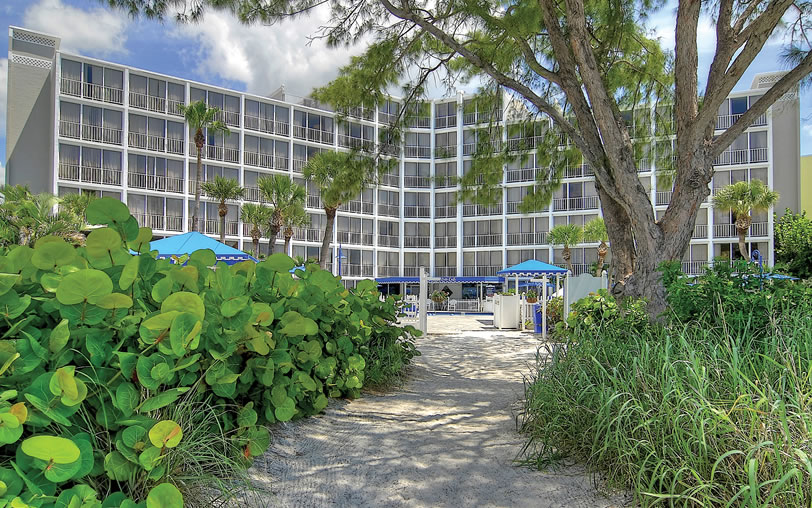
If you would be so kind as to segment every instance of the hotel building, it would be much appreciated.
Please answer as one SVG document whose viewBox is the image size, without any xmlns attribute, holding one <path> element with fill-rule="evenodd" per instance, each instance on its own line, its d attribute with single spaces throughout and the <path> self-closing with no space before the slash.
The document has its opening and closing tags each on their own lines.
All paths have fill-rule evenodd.
<svg viewBox="0 0 812 508">
<path fill-rule="evenodd" d="M 309 228 L 295 231 L 291 255 L 317 256 L 325 223 L 317 189 L 302 178 L 302 167 L 319 151 L 375 146 L 384 127 L 398 115 L 398 101 L 350 111 L 345 120 L 310 99 L 292 99 L 281 89 L 269 96 L 253 95 L 60 51 L 60 38 L 11 26 L 9 40 L 6 183 L 27 185 L 35 192 L 67 193 L 90 192 L 123 200 L 141 225 L 151 227 L 158 238 L 191 230 L 197 153 L 178 107 L 200 99 L 220 109 L 219 118 L 231 129 L 228 135 L 208 136 L 203 156 L 205 180 L 220 175 L 238 180 L 245 189 L 244 199 L 230 204 L 225 226 L 227 243 L 245 250 L 253 249 L 249 226 L 240 222 L 240 204 L 261 201 L 256 179 L 272 173 L 288 175 L 308 188 L 307 207 L 312 219 Z M 456 201 L 457 178 L 468 171 L 484 126 L 496 124 L 499 134 L 492 144 L 534 146 L 536 134 L 510 128 L 511 102 L 506 99 L 504 111 L 478 111 L 474 97 L 461 93 L 427 102 L 422 114 L 412 117 L 401 146 L 379 147 L 398 160 L 397 168 L 339 210 L 333 241 L 334 261 L 341 244 L 341 272 L 350 284 L 358 278 L 415 276 L 422 265 L 434 276 L 492 276 L 502 268 L 530 258 L 561 264 L 561 249 L 547 244 L 547 233 L 558 224 L 584 224 L 601 213 L 592 172 L 587 164 L 569 167 L 549 206 L 539 213 L 521 214 L 518 206 L 539 173 L 534 153 L 505 167 L 501 202 L 492 208 Z M 800 117 L 797 91 L 777 102 L 717 158 L 711 193 L 732 182 L 759 178 L 782 195 L 776 210 L 798 209 L 800 201 Z M 716 256 L 737 256 L 737 235 L 730 211 L 713 209 L 708 199 L 701 207 L 683 269 L 694 274 Z M 717 128 L 720 132 L 729 126 L 774 83 L 781 73 L 757 74 L 749 90 L 732 93 L 718 113 Z M 672 192 L 657 180 L 655 153 L 639 160 L 639 176 L 658 215 L 664 213 Z M 767 263 L 773 263 L 773 213 L 755 214 L 747 241 L 762 252 Z M 199 230 L 212 236 L 219 234 L 218 205 L 204 196 Z M 571 249 L 575 272 L 585 272 L 596 259 L 596 244 L 583 244 Z M 656 136 L 651 110 L 627 114 L 634 131 Z M 656 150 L 671 150 L 670 139 L 655 143 Z M 267 251 L 267 239 L 261 239 L 262 250 Z"/>
</svg>

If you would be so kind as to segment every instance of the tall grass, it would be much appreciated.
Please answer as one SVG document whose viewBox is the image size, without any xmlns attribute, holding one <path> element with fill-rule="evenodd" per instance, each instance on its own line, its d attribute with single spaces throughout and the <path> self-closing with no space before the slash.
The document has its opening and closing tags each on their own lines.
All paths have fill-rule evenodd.
<svg viewBox="0 0 812 508">
<path fill-rule="evenodd" d="M 639 505 L 694 506 L 812 506 L 812 443 L 809 436 L 812 423 L 812 317 L 806 305 L 786 308 L 774 316 L 766 333 L 753 334 L 746 326 L 730 330 L 722 317 L 717 325 L 649 326 L 636 330 L 601 324 L 596 334 L 582 334 L 544 355 L 540 354 L 537 372 L 527 384 L 522 429 L 530 438 L 522 459 L 542 468 L 566 456 L 584 462 L 610 487 L 630 490 Z"/>
</svg>

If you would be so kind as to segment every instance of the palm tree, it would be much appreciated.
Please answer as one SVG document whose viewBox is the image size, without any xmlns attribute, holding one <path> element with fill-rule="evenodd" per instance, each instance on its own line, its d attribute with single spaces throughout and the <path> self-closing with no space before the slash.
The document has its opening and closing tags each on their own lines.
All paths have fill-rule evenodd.
<svg viewBox="0 0 812 508">
<path fill-rule="evenodd" d="M 197 150 L 196 159 L 197 169 L 195 191 L 195 204 L 192 225 L 192 231 L 198 231 L 199 226 L 198 221 L 200 210 L 201 182 L 203 178 L 202 171 L 202 152 L 206 142 L 206 133 L 210 136 L 220 133 L 229 134 L 231 133 L 224 123 L 216 119 L 219 108 L 209 108 L 203 100 L 199 100 L 188 105 L 179 105 L 179 109 L 189 127 L 189 129 L 195 133 L 193 138 Z"/>
<path fill-rule="evenodd" d="M 289 250 L 290 242 L 294 233 L 294 228 L 301 227 L 307 227 L 310 223 L 310 218 L 303 206 L 299 205 L 290 208 L 283 216 L 284 238 L 284 252 L 288 254 Z"/>
<path fill-rule="evenodd" d="M 584 232 L 583 228 L 573 224 L 563 224 L 552 228 L 548 235 L 548 240 L 551 245 L 563 245 L 563 258 L 567 265 L 569 271 L 574 273 L 571 261 L 570 246 L 580 243 L 583 239 Z"/>
<path fill-rule="evenodd" d="M 292 181 L 289 177 L 284 175 L 275 174 L 267 177 L 260 177 L 257 181 L 257 185 L 264 200 L 268 201 L 273 211 L 269 227 L 269 254 L 273 254 L 277 237 L 284 224 L 284 216 L 294 207 L 304 207 L 306 192 L 304 187 Z"/>
<path fill-rule="evenodd" d="M 71 193 L 62 197 L 60 201 L 60 209 L 61 209 L 75 217 L 78 226 L 81 230 L 87 225 L 86 212 L 87 207 L 93 200 L 97 199 L 96 195 L 92 193 L 79 191 L 79 193 Z"/>
<path fill-rule="evenodd" d="M 251 226 L 250 234 L 252 238 L 254 248 L 253 252 L 255 257 L 259 258 L 259 243 L 263 227 L 269 222 L 271 214 L 271 210 L 266 206 L 259 204 L 251 203 L 247 203 L 242 206 L 241 213 L 241 218 L 242 222 Z"/>
<path fill-rule="evenodd" d="M 49 235 L 58 235 L 80 246 L 84 241 L 84 235 L 77 234 L 81 227 L 73 214 L 62 211 L 54 212 L 54 208 L 61 200 L 50 193 L 33 194 L 26 186 L 5 186 L 0 187 L 0 196 L 2 200 L 0 207 L 0 244 L 7 245 L 16 244 L 33 246 L 39 238 Z"/>
<path fill-rule="evenodd" d="M 235 179 L 230 179 L 222 177 L 218 175 L 212 182 L 206 182 L 202 184 L 203 190 L 211 197 L 219 201 L 219 205 L 218 209 L 220 220 L 220 242 L 224 242 L 225 238 L 225 218 L 228 212 L 228 207 L 225 201 L 230 201 L 235 200 L 242 196 L 244 190 Z"/>
<path fill-rule="evenodd" d="M 351 200 L 360 193 L 374 174 L 374 163 L 371 158 L 360 156 L 354 153 L 335 152 L 330 151 L 320 153 L 308 161 L 303 170 L 304 176 L 312 181 L 318 186 L 323 207 L 326 214 L 327 222 L 319 258 L 319 264 L 324 270 L 327 266 L 329 251 L 337 209 L 343 204 Z"/>
<path fill-rule="evenodd" d="M 586 242 L 600 242 L 597 251 L 598 257 L 595 277 L 600 277 L 609 248 L 606 242 L 608 242 L 608 236 L 603 217 L 596 217 L 585 224 L 584 228 L 583 237 Z"/>
<path fill-rule="evenodd" d="M 713 207 L 730 210 L 735 218 L 735 225 L 738 235 L 739 250 L 745 261 L 749 259 L 745 241 L 747 233 L 752 222 L 751 212 L 761 212 L 768 211 L 779 199 L 778 192 L 770 190 L 762 181 L 755 179 L 748 182 L 740 181 L 722 188 L 713 199 Z"/>
</svg>

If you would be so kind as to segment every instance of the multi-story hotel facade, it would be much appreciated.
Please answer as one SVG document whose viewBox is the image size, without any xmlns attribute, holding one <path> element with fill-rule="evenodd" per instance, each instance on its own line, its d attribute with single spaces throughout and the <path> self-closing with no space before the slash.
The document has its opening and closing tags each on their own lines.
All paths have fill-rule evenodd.
<svg viewBox="0 0 812 508">
<path fill-rule="evenodd" d="M 11 26 L 9 40 L 6 184 L 26 184 L 35 192 L 67 193 L 86 192 L 122 199 L 141 224 L 152 228 L 157 237 L 190 231 L 196 175 L 196 150 L 177 106 L 199 100 L 220 108 L 220 119 L 231 129 L 228 135 L 208 136 L 203 156 L 205 180 L 220 175 L 238 180 L 245 189 L 244 199 L 231 204 L 226 219 L 226 242 L 246 250 L 251 250 L 250 227 L 240 221 L 240 204 L 261 201 L 256 179 L 274 173 L 287 175 L 307 187 L 311 226 L 295 232 L 291 255 L 317 256 L 325 224 L 317 189 L 302 178 L 302 167 L 319 151 L 375 146 L 383 129 L 396 117 L 400 106 L 395 99 L 371 109 L 359 108 L 340 120 L 335 113 L 309 99 L 287 100 L 283 89 L 264 97 L 62 52 L 59 38 Z M 397 161 L 397 168 L 339 210 L 333 241 L 335 259 L 341 244 L 341 272 L 348 282 L 363 277 L 415 276 L 423 265 L 435 276 L 494 276 L 499 269 L 531 258 L 561 264 L 561 249 L 548 244 L 547 234 L 556 224 L 584 224 L 601 213 L 590 166 L 583 164 L 566 169 L 562 185 L 545 211 L 521 214 L 518 206 L 539 173 L 533 151 L 505 167 L 501 204 L 487 207 L 456 201 L 457 178 L 469 170 L 483 126 L 498 126 L 501 137 L 493 143 L 534 147 L 534 133 L 517 138 L 509 127 L 513 102 L 504 100 L 506 112 L 479 112 L 472 96 L 458 95 L 429 101 L 424 115 L 411 118 L 401 146 L 381 147 Z M 734 181 L 760 179 L 782 194 L 776 210 L 798 209 L 800 201 L 800 119 L 798 94 L 794 91 L 777 102 L 718 158 L 711 193 Z M 737 236 L 730 211 L 713 209 L 709 200 L 701 208 L 683 267 L 687 273 L 697 273 L 716 256 L 737 256 Z M 731 125 L 781 74 L 757 74 L 750 90 L 732 93 L 719 112 L 717 128 L 720 132 Z M 658 215 L 666 209 L 671 193 L 657 177 L 656 155 L 640 159 L 639 176 Z M 767 263 L 773 263 L 773 212 L 755 214 L 747 242 L 759 249 Z M 219 234 L 218 205 L 203 196 L 200 231 L 213 235 Z M 571 249 L 575 272 L 584 272 L 596 259 L 596 244 L 583 244 Z M 629 123 L 642 122 L 652 137 L 653 114 L 629 114 Z M 655 146 L 671 149 L 668 138 Z M 261 239 L 262 250 L 267 251 L 267 239 Z"/>
</svg>

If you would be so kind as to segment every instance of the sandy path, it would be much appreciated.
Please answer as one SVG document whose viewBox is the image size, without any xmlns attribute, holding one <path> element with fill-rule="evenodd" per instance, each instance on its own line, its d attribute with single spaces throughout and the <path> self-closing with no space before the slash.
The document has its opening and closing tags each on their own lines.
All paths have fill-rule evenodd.
<svg viewBox="0 0 812 508">
<path fill-rule="evenodd" d="M 420 339 L 418 346 L 423 354 L 412 367 L 409 380 L 404 387 L 386 395 L 369 396 L 347 403 L 334 401 L 323 416 L 274 427 L 272 449 L 255 463 L 252 476 L 266 493 L 263 506 L 298 507 L 459 507 L 488 506 L 511 507 L 614 507 L 616 503 L 596 493 L 588 476 L 576 470 L 549 474 L 527 469 L 511 463 L 524 442 L 517 433 L 514 416 L 522 389 L 522 375 L 534 358 L 537 343 L 529 333 L 489 331 L 489 316 L 429 318 L 431 331 L 447 331 Z M 461 332 L 455 330 L 479 326 L 480 330 Z"/>
</svg>

